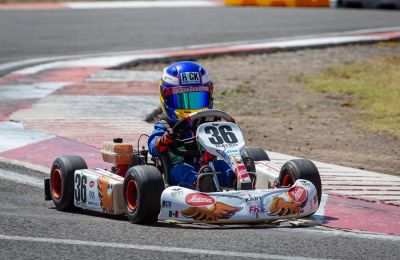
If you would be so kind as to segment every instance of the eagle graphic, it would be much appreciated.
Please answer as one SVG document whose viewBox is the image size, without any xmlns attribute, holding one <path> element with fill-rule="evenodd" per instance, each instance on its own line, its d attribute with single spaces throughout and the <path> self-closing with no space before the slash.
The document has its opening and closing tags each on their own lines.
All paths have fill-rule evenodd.
<svg viewBox="0 0 400 260">
<path fill-rule="evenodd" d="M 98 180 L 98 191 L 100 202 L 100 204 L 103 210 L 103 212 L 108 213 L 114 213 L 114 206 L 112 192 L 112 188 L 110 183 L 111 179 L 105 176 L 101 176 Z"/>
<path fill-rule="evenodd" d="M 296 214 L 297 215 L 301 212 L 301 208 L 299 204 L 295 202 L 290 199 L 287 201 L 280 197 L 276 196 L 277 197 L 274 197 L 269 207 L 270 212 L 269 215 L 275 215 L 284 216 L 292 214 Z"/>
<path fill-rule="evenodd" d="M 215 202 L 210 208 L 204 207 L 190 207 L 186 209 L 181 211 L 183 215 L 183 216 L 197 220 L 204 221 L 216 221 L 220 219 L 227 219 L 231 218 L 234 214 L 242 209 L 241 207 L 235 207 L 219 202 Z"/>
</svg>

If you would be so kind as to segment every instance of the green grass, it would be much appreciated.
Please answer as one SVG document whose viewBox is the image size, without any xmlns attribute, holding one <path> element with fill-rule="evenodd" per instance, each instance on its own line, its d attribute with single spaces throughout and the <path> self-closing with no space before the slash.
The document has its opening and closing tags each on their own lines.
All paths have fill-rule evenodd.
<svg viewBox="0 0 400 260">
<path fill-rule="evenodd" d="M 400 137 L 400 56 L 395 56 L 391 57 L 383 57 L 365 61 L 366 62 L 351 64 L 339 67 L 335 67 L 324 70 L 320 75 L 313 77 L 304 77 L 298 76 L 293 79 L 298 82 L 301 81 L 307 85 L 309 89 L 319 92 L 340 93 L 345 94 L 346 97 L 341 101 L 341 106 L 354 106 L 358 108 L 359 113 L 365 116 L 362 121 L 358 122 L 361 126 L 371 130 L 388 132 Z"/>
<path fill-rule="evenodd" d="M 217 97 L 219 95 L 230 97 L 233 97 L 248 93 L 250 91 L 251 93 L 251 88 L 246 84 L 241 84 L 237 86 L 232 88 L 225 88 L 221 90 L 222 91 L 216 93 Z"/>
</svg>

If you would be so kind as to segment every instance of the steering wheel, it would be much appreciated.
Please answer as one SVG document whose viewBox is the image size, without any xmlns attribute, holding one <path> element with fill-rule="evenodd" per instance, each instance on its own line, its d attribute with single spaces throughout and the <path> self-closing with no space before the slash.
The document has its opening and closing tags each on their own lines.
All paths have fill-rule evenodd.
<svg viewBox="0 0 400 260">
<path fill-rule="evenodd" d="M 172 130 L 172 139 L 174 139 L 176 145 L 170 147 L 173 153 L 183 156 L 196 156 L 200 155 L 200 151 L 196 149 L 197 150 L 178 150 L 177 147 L 184 146 L 185 148 L 194 144 L 196 136 L 191 137 L 186 139 L 180 139 L 178 135 L 179 131 L 186 130 L 195 130 L 201 124 L 207 122 L 212 122 L 219 121 L 223 119 L 229 122 L 236 123 L 232 116 L 225 112 L 220 110 L 214 109 L 209 109 L 205 110 L 195 113 L 191 114 L 183 118 L 175 124 Z"/>
</svg>

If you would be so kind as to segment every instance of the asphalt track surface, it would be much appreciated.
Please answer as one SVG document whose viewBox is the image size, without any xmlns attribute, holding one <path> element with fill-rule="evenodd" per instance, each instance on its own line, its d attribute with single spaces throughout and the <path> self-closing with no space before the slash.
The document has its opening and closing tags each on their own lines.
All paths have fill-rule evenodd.
<svg viewBox="0 0 400 260">
<path fill-rule="evenodd" d="M 256 40 L 340 32 L 352 30 L 400 26 L 400 12 L 388 10 L 371 10 L 291 8 L 258 8 L 199 7 L 195 8 L 173 8 L 89 10 L 0 11 L 0 64 L 28 59 L 56 56 L 139 50 L 238 41 Z"/>
<path fill-rule="evenodd" d="M 80 258 L 113 259 L 133 258 L 140 259 L 192 259 L 196 258 L 219 259 L 305 259 L 371 259 L 396 259 L 400 252 L 398 245 L 400 238 L 391 236 L 380 236 L 342 232 L 313 227 L 294 227 L 286 223 L 277 226 L 267 225 L 233 225 L 229 226 L 203 225 L 177 225 L 164 223 L 148 226 L 132 224 L 122 217 L 108 217 L 104 215 L 92 214 L 86 211 L 62 212 L 56 210 L 51 201 L 45 202 L 43 197 L 42 179 L 45 175 L 0 164 L 0 259 L 76 259 Z M 5 174 L 16 179 L 14 181 L 4 178 Z"/>
<path fill-rule="evenodd" d="M 82 211 L 63 213 L 53 208 L 52 202 L 43 202 L 43 189 L 40 183 L 44 175 L 0 165 L 0 174 L 4 169 L 31 177 L 28 184 L 20 182 L 27 177 L 17 176 L 15 181 L 0 177 L 0 259 L 55 259 L 73 259 L 80 258 L 117 259 L 126 258 L 151 259 L 201 258 L 214 259 L 258 258 L 279 259 L 323 258 L 342 259 L 397 259 L 400 252 L 398 237 L 369 235 L 341 232 L 313 227 L 293 227 L 287 223 L 276 226 L 206 226 L 159 224 L 152 226 L 132 225 L 124 218 L 105 217 Z M 160 48 L 224 42 L 279 38 L 371 28 L 400 26 L 400 12 L 375 10 L 298 9 L 230 8 L 219 7 L 215 8 L 203 8 L 103 10 L 12 11 L 0 12 L 0 63 L 43 57 Z"/>
</svg>

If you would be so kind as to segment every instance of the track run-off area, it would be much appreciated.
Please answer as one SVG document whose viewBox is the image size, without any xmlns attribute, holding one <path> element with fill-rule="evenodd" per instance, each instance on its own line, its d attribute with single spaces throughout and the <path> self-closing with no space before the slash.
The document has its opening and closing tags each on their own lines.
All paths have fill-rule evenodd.
<svg viewBox="0 0 400 260">
<path fill-rule="evenodd" d="M 83 156 L 90 167 L 110 167 L 101 161 L 99 152 L 102 142 L 117 136 L 135 144 L 140 133 L 150 133 L 152 125 L 143 121 L 158 105 L 157 88 L 158 72 L 150 71 L 138 74 L 108 69 L 137 60 L 200 56 L 251 51 L 270 51 L 319 46 L 396 39 L 400 38 L 400 12 L 367 10 L 231 8 L 214 5 L 206 7 L 111 9 L 59 10 L 0 10 L 0 44 L 0 69 L 4 75 L 0 81 L 0 259 L 27 259 L 124 258 L 153 259 L 206 257 L 213 259 L 251 258 L 274 259 L 397 259 L 399 254 L 400 230 L 400 178 L 391 176 L 316 162 L 322 176 L 324 194 L 320 209 L 313 218 L 256 225 L 185 225 L 160 222 L 153 226 L 133 225 L 126 218 L 100 215 L 84 211 L 60 212 L 55 209 L 52 202 L 44 202 L 42 184 L 54 158 L 63 154 L 75 154 Z M 293 156 L 270 152 L 271 159 L 279 165 Z M 362 184 L 362 189 L 351 187 L 355 181 Z M 34 31 L 26 22 L 42 28 Z M 172 24 L 186 24 L 176 29 Z M 381 188 L 372 187 L 381 181 Z"/>
</svg>

